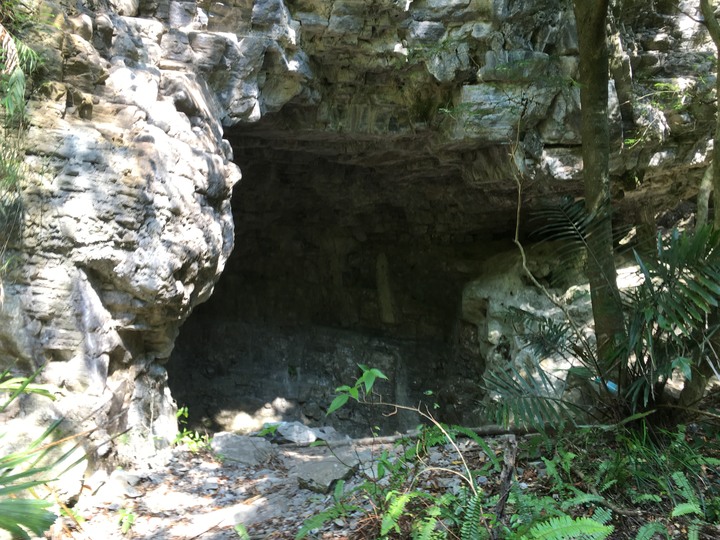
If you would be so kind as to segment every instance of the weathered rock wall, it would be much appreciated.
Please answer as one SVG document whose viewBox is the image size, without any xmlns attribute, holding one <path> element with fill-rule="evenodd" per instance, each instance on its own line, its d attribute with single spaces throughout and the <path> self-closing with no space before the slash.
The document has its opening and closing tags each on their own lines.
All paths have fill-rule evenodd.
<svg viewBox="0 0 720 540">
<path fill-rule="evenodd" d="M 576 84 L 577 48 L 570 1 L 516 0 L 286 0 L 102 0 L 75 3 L 34 0 L 29 7 L 35 22 L 22 37 L 43 56 L 42 80 L 29 105 L 30 124 L 25 137 L 27 173 L 21 187 L 22 210 L 19 233 L 8 236 L 0 328 L 0 351 L 4 365 L 17 359 L 24 368 L 49 362 L 45 376 L 63 390 L 58 410 L 91 420 L 113 434 L 131 426 L 132 444 L 116 449 L 127 456 L 170 440 L 175 426 L 165 367 L 180 326 L 195 306 L 208 298 L 234 246 L 231 191 L 240 177 L 232 156 L 246 172 L 233 201 L 239 245 L 214 315 L 186 327 L 190 337 L 212 335 L 209 346 L 221 340 L 218 327 L 242 337 L 249 324 L 262 339 L 264 324 L 319 325 L 369 332 L 392 339 L 424 339 L 441 359 L 454 359 L 455 337 L 477 324 L 481 333 L 461 339 L 467 349 L 493 354 L 485 323 L 462 316 L 463 289 L 482 272 L 500 241 L 514 229 L 518 171 L 525 183 L 524 208 L 531 209 L 580 191 L 579 89 Z M 650 215 L 693 197 L 705 164 L 712 117 L 710 51 L 700 27 L 669 2 L 665 13 L 626 2 L 613 27 L 614 60 L 611 90 L 614 196 L 620 216 Z M 252 366 L 271 357 L 274 338 L 256 355 L 242 354 L 243 341 L 229 343 L 218 363 Z M 304 371 L 317 359 L 340 358 L 349 365 L 379 350 L 405 351 L 405 345 L 373 344 L 349 354 L 300 356 Z M 179 353 L 177 377 L 195 377 L 211 361 L 189 346 Z M 408 353 L 394 353 L 396 373 L 437 373 L 423 363 L 407 364 Z M 285 339 L 318 351 L 329 338 L 298 339 L 293 328 Z M 431 374 L 394 393 L 414 397 Z M 347 365 L 334 374 L 307 376 L 330 388 Z M 439 369 L 450 378 L 468 378 L 468 369 Z M 469 374 L 483 367 L 483 356 Z"/>
<path fill-rule="evenodd" d="M 160 22 L 124 16 L 110 10 L 78 13 L 71 7 L 41 1 L 34 7 L 37 20 L 53 23 L 33 25 L 24 38 L 44 59 L 42 80 L 29 105 L 29 123 L 21 141 L 26 149 L 26 170 L 20 186 L 22 205 L 18 233 L 8 238 L 3 256 L 10 266 L 3 279 L 0 343 L 3 363 L 35 368 L 47 362 L 42 376 L 59 389 L 56 409 L 76 421 L 90 419 L 102 428 L 93 435 L 98 443 L 128 428 L 133 428 L 118 449 L 126 457 L 139 457 L 172 440 L 176 430 L 174 405 L 166 384 L 167 375 L 162 365 L 168 360 L 180 324 L 194 306 L 208 298 L 233 246 L 230 192 L 240 175 L 227 142 L 222 139 L 222 109 L 205 82 L 188 64 L 184 70 L 167 70 L 158 65 L 161 57 L 160 41 L 167 28 Z"/>
</svg>

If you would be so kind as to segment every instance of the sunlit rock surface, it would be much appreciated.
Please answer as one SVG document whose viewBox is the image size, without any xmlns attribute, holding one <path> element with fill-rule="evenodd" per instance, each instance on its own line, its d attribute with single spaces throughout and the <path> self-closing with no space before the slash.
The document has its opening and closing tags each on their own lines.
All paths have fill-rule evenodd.
<svg viewBox="0 0 720 540">
<path fill-rule="evenodd" d="M 53 406 L 79 424 L 89 419 L 100 428 L 91 436 L 106 454 L 108 436 L 132 427 L 118 453 L 140 458 L 171 441 L 176 430 L 175 407 L 166 384 L 167 375 L 162 365 L 168 360 L 180 324 L 196 304 L 208 298 L 233 246 L 233 227 L 229 196 L 240 175 L 228 143 L 222 139 L 222 109 L 205 81 L 189 66 L 181 71 L 164 71 L 157 65 L 161 57 L 160 38 L 168 30 L 161 22 L 124 17 L 109 10 L 83 13 L 82 35 L 74 33 L 70 9 L 40 2 L 39 13 L 54 17 L 58 24 L 34 27 L 27 39 L 50 63 L 56 54 L 62 58 L 61 66 L 53 64 L 29 105 L 29 123 L 22 142 L 26 150 L 26 170 L 21 186 L 22 208 L 3 255 L 10 264 L 4 277 L 0 346 L 4 363 L 33 369 L 47 363 L 42 376 L 59 388 L 61 398 Z M 125 2 L 123 8 L 129 16 L 133 3 Z"/>
</svg>

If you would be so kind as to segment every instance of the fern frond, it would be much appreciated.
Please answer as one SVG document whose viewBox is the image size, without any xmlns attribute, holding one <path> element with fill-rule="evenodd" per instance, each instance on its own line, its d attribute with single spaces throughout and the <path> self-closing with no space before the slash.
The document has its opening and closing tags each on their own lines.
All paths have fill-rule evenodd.
<svg viewBox="0 0 720 540">
<path fill-rule="evenodd" d="M 481 522 L 483 515 L 482 501 L 479 495 L 472 495 L 466 504 L 464 514 L 462 518 L 461 533 L 461 540 L 480 540 L 486 537 L 486 533 L 485 529 L 481 528 Z"/>
<path fill-rule="evenodd" d="M 695 502 L 684 502 L 676 505 L 673 509 L 671 515 L 672 518 L 680 517 L 685 515 L 694 514 L 699 516 L 704 517 L 702 510 L 699 505 Z"/>
<path fill-rule="evenodd" d="M 614 486 L 618 483 L 617 479 L 611 479 L 602 484 L 598 490 L 599 493 L 603 493 L 605 492 Z"/>
<path fill-rule="evenodd" d="M 403 514 L 406 506 L 413 497 L 414 493 L 399 493 L 395 491 L 390 491 L 387 495 L 386 500 L 390 501 L 387 511 L 383 515 L 381 526 L 381 535 L 384 536 L 388 534 L 392 529 L 399 533 L 400 529 L 398 525 L 398 521 Z"/>
<path fill-rule="evenodd" d="M 295 540 L 301 540 L 304 538 L 313 530 L 321 527 L 328 522 L 343 515 L 345 511 L 338 506 L 333 506 L 307 519 L 298 531 L 295 537 Z"/>
<path fill-rule="evenodd" d="M 696 491 L 691 485 L 686 475 L 681 471 L 674 471 L 671 476 L 673 481 L 678 488 L 681 494 L 686 501 L 698 508 L 700 507 L 700 503 Z"/>
<path fill-rule="evenodd" d="M 612 525 L 604 525 L 590 518 L 585 517 L 575 518 L 568 516 L 562 516 L 553 518 L 545 522 L 536 525 L 532 527 L 527 538 L 537 540 L 568 540 L 575 539 L 602 540 L 606 538 L 613 532 L 614 528 Z"/>
<path fill-rule="evenodd" d="M 431 540 L 437 537 L 435 529 L 437 524 L 437 517 L 431 516 L 420 521 L 413 533 L 412 538 L 414 540 Z"/>
<path fill-rule="evenodd" d="M 601 504 L 605 502 L 605 499 L 601 496 L 589 493 L 584 493 L 580 492 L 574 497 L 570 499 L 563 502 L 561 507 L 565 512 L 571 508 L 585 504 L 595 503 L 597 504 Z"/>
<path fill-rule="evenodd" d="M 631 499 L 633 503 L 638 504 L 646 503 L 647 502 L 658 503 L 662 502 L 662 498 L 658 494 L 640 493 L 631 493 Z"/>
<path fill-rule="evenodd" d="M 612 520 L 612 512 L 608 509 L 604 507 L 599 507 L 595 509 L 593 514 L 592 519 L 604 525 L 605 525 Z"/>
<path fill-rule="evenodd" d="M 659 534 L 663 535 L 668 540 L 670 536 L 665 525 L 657 522 L 651 522 L 644 525 L 639 529 L 636 535 L 635 540 L 651 540 L 656 537 L 654 536 Z"/>
</svg>

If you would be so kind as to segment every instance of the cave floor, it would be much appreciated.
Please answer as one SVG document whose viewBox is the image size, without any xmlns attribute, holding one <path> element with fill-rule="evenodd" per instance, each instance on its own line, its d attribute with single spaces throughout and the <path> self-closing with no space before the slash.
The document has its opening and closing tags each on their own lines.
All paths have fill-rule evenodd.
<svg viewBox="0 0 720 540">
<path fill-rule="evenodd" d="M 118 471 L 100 481 L 97 486 L 88 485 L 73 510 L 74 518 L 64 517 L 55 524 L 50 537 L 54 539 L 111 540 L 129 539 L 182 540 L 202 539 L 225 540 L 242 538 L 254 540 L 295 539 L 306 520 L 333 506 L 337 482 L 331 483 L 327 493 L 317 492 L 297 480 L 296 467 L 317 459 L 327 448 L 272 444 L 273 450 L 254 465 L 242 464 L 217 455 L 207 446 L 192 450 L 185 445 L 176 446 L 167 465 L 153 469 Z M 470 439 L 457 442 L 468 468 L 481 473 L 476 476 L 477 489 L 489 501 L 509 486 L 502 473 L 509 469 L 512 487 L 541 498 L 546 495 L 558 500 L 542 456 L 535 453 L 531 459 L 526 449 L 531 446 L 526 438 L 510 436 L 486 437 L 485 450 Z M 436 495 L 450 491 L 458 494 L 461 489 L 463 465 L 456 449 L 447 444 L 433 447 L 418 461 L 420 468 L 414 471 L 415 487 Z M 364 507 L 365 511 L 351 511 L 307 532 L 306 539 L 374 540 L 380 537 L 381 520 L 373 515 L 368 501 L 357 496 L 348 503 Z M 413 449 L 413 441 L 404 446 L 385 438 L 356 440 L 333 449 L 334 456 L 356 456 L 356 465 L 350 468 L 343 488 L 346 494 L 363 482 L 363 475 L 376 475 L 371 462 L 385 451 L 391 456 Z M 663 520 L 672 538 L 686 538 L 687 532 L 680 523 L 673 523 L 656 508 L 643 511 L 630 517 L 614 514 L 612 539 L 635 538 L 639 526 L 649 521 Z M 596 507 L 591 504 L 572 509 L 575 516 L 591 516 Z M 387 538 L 411 538 L 408 528 Z M 579 478 L 573 485 L 584 491 L 593 490 Z M 700 538 L 718 538 L 716 529 L 709 536 L 701 533 Z M 520 449 L 513 457 L 509 451 L 514 444 Z M 447 538 L 460 538 L 450 531 Z M 510 511 L 505 520 L 514 519 Z"/>
</svg>

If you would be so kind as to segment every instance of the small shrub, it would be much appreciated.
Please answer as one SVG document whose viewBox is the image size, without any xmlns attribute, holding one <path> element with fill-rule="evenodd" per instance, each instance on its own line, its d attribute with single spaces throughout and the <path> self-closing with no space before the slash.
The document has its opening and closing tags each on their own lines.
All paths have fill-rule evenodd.
<svg viewBox="0 0 720 540">
<path fill-rule="evenodd" d="M 187 429 L 187 420 L 189 413 L 188 407 L 180 407 L 176 413 L 176 417 L 178 418 L 178 423 L 182 426 L 181 429 L 176 436 L 173 442 L 174 445 L 183 445 L 187 447 L 190 452 L 196 453 L 208 449 L 210 445 L 209 435 L 205 434 L 201 435 L 199 432 Z"/>
</svg>

